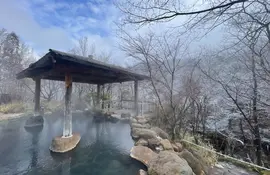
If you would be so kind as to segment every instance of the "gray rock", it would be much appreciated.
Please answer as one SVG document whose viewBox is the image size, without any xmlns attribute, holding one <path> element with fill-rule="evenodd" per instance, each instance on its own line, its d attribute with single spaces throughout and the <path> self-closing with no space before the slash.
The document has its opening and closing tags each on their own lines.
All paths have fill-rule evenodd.
<svg viewBox="0 0 270 175">
<path fill-rule="evenodd" d="M 130 155 L 131 157 L 141 162 L 145 165 L 148 166 L 151 159 L 156 156 L 156 153 L 155 153 L 150 149 L 148 147 L 140 146 L 136 146 L 132 147 Z"/>
<path fill-rule="evenodd" d="M 121 118 L 119 121 L 123 123 L 129 124 L 130 122 L 130 120 L 126 118 Z"/>
<path fill-rule="evenodd" d="M 148 141 L 147 141 L 143 139 L 139 139 L 135 144 L 135 146 L 148 146 Z"/>
<path fill-rule="evenodd" d="M 132 123 L 137 123 L 137 120 L 135 118 L 131 118 L 130 121 Z"/>
<path fill-rule="evenodd" d="M 153 131 L 149 129 L 139 128 L 132 128 L 131 133 L 132 138 L 134 139 L 138 139 L 142 138 L 146 140 L 153 138 L 156 138 L 157 136 L 157 134 Z"/>
<path fill-rule="evenodd" d="M 146 118 L 143 116 L 137 116 L 133 118 L 137 119 L 135 120 L 144 119 Z"/>
<path fill-rule="evenodd" d="M 33 116 L 31 117 L 26 120 L 25 127 L 34 127 L 43 126 L 44 120 L 42 116 Z"/>
<path fill-rule="evenodd" d="M 150 125 L 148 124 L 143 125 L 138 123 L 131 123 L 131 127 L 134 128 L 145 128 L 149 129 L 150 127 Z"/>
<path fill-rule="evenodd" d="M 150 138 L 152 139 L 148 139 L 148 147 L 154 150 L 157 150 L 155 149 L 161 145 L 161 144 L 159 139 L 157 138 Z"/>
<path fill-rule="evenodd" d="M 180 157 L 186 160 L 191 168 L 192 168 L 193 172 L 197 175 L 200 175 L 205 174 L 205 171 L 203 166 L 201 162 L 191 153 L 185 149 L 180 153 L 178 154 L 179 156 Z"/>
<path fill-rule="evenodd" d="M 148 122 L 148 120 L 144 118 L 140 118 L 139 120 L 138 118 L 138 123 L 143 124 L 149 123 Z"/>
<path fill-rule="evenodd" d="M 180 158 L 179 156 L 172 152 L 168 151 L 163 151 L 151 158 L 148 168 L 148 175 L 193 175 L 193 172 L 186 161 L 186 160 Z"/>
<path fill-rule="evenodd" d="M 165 151 L 166 150 L 173 150 L 173 148 L 169 140 L 168 139 L 164 139 L 160 141 L 161 144 Z"/>
<path fill-rule="evenodd" d="M 131 116 L 131 114 L 129 113 L 122 113 L 121 116 L 121 118 L 130 118 Z"/>
<path fill-rule="evenodd" d="M 157 127 L 152 127 L 151 130 L 155 131 L 158 135 L 159 136 L 163 139 L 169 139 L 169 135 L 164 131 L 161 129 Z"/>
<path fill-rule="evenodd" d="M 181 143 L 177 142 L 176 143 L 172 143 L 173 150 L 176 152 L 181 152 L 183 149 L 183 147 Z"/>
</svg>

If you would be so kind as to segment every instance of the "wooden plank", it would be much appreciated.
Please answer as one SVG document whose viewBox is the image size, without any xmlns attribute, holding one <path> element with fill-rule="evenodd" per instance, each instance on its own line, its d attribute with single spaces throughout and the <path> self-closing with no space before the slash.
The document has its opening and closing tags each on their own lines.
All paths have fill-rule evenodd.
<svg viewBox="0 0 270 175">
<path fill-rule="evenodd" d="M 72 136 L 72 119 L 71 104 L 72 86 L 72 75 L 71 77 L 70 73 L 66 73 L 65 78 L 65 85 L 66 89 L 65 96 L 65 110 L 64 115 L 63 132 L 63 137 L 68 137 Z"/>
<path fill-rule="evenodd" d="M 35 101 L 34 110 L 34 116 L 39 116 L 40 114 L 40 100 L 41 84 L 41 79 L 37 78 L 36 80 L 35 78 L 35 96 L 34 103 Z"/>
</svg>

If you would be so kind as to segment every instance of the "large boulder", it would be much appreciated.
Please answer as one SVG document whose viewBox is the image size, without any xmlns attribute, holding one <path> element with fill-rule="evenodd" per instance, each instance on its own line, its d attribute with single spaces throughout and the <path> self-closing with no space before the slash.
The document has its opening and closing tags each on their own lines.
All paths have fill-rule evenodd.
<svg viewBox="0 0 270 175">
<path fill-rule="evenodd" d="M 151 159 L 156 156 L 156 153 L 155 153 L 150 149 L 148 147 L 142 146 L 135 146 L 133 147 L 132 147 L 130 155 L 131 157 L 143 163 L 144 165 L 149 166 L 149 163 Z"/>
<path fill-rule="evenodd" d="M 81 138 L 82 137 L 78 134 L 76 133 L 69 137 L 66 137 L 58 136 L 53 139 L 51 144 L 50 149 L 53 152 L 62 153 L 67 152 L 75 148 L 76 146 L 79 142 Z"/>
<path fill-rule="evenodd" d="M 137 120 L 141 119 L 145 119 L 145 117 L 143 116 L 135 116 L 134 118 Z"/>
<path fill-rule="evenodd" d="M 205 170 L 207 170 L 209 166 L 213 165 L 217 163 L 216 157 L 214 156 L 217 156 L 213 154 L 215 153 L 211 154 L 207 154 L 207 157 L 202 156 L 206 154 L 202 154 L 201 151 L 194 149 L 190 148 L 188 151 L 191 153 L 192 153 L 193 156 L 197 158 L 204 169 Z"/>
<path fill-rule="evenodd" d="M 169 140 L 168 139 L 164 139 L 160 141 L 160 143 L 164 149 L 165 150 L 173 150 L 173 148 Z"/>
<path fill-rule="evenodd" d="M 148 120 L 144 118 L 141 118 L 137 120 L 139 122 L 137 123 L 144 124 L 148 123 Z"/>
<path fill-rule="evenodd" d="M 98 111 L 94 111 L 93 117 L 93 121 L 96 123 L 106 122 L 104 121 L 106 121 L 108 116 L 103 114 L 101 113 L 103 112 Z"/>
<path fill-rule="evenodd" d="M 143 146 L 148 146 L 148 141 L 147 141 L 143 139 L 139 139 L 135 144 L 135 146 L 140 146 L 138 145 Z"/>
<path fill-rule="evenodd" d="M 121 116 L 117 114 L 112 114 L 107 116 L 107 120 L 113 123 L 114 123 L 118 122 L 121 118 Z"/>
<path fill-rule="evenodd" d="M 177 142 L 176 143 L 172 143 L 173 150 L 176 152 L 181 152 L 183 149 L 183 147 L 181 143 Z"/>
<path fill-rule="evenodd" d="M 129 113 L 121 113 L 121 118 L 129 118 L 127 119 L 131 118 L 131 114 Z"/>
<path fill-rule="evenodd" d="M 158 135 L 159 136 L 163 139 L 169 139 L 169 135 L 164 131 L 161 129 L 157 127 L 152 127 L 151 130 L 155 131 Z"/>
<path fill-rule="evenodd" d="M 130 122 L 133 123 L 137 123 L 138 121 L 134 118 L 130 118 Z"/>
<path fill-rule="evenodd" d="M 138 139 L 142 138 L 146 140 L 149 139 L 158 137 L 157 136 L 157 134 L 153 131 L 149 129 L 139 128 L 132 128 L 131 133 L 132 138 L 134 139 Z"/>
<path fill-rule="evenodd" d="M 152 139 L 148 139 L 148 147 L 154 150 L 157 150 L 155 149 L 161 145 L 161 144 L 159 139 L 157 138 L 150 138 Z"/>
<path fill-rule="evenodd" d="M 144 128 L 149 129 L 150 127 L 150 125 L 148 124 L 143 125 L 138 123 L 131 123 L 131 128 Z"/>
<path fill-rule="evenodd" d="M 25 128 L 30 127 L 38 127 L 42 126 L 43 127 L 44 120 L 42 116 L 40 115 L 38 116 L 33 116 L 27 119 L 25 123 L 25 127 L 24 125 Z"/>
<path fill-rule="evenodd" d="M 177 154 L 180 155 L 178 156 L 186 160 L 191 168 L 192 168 L 193 172 L 197 175 L 204 175 L 205 173 L 205 172 L 204 168 L 202 164 L 193 154 L 188 151 L 189 150 L 184 149 L 181 153 Z"/>
<path fill-rule="evenodd" d="M 150 161 L 148 167 L 148 175 L 193 175 L 193 171 L 192 170 L 189 166 L 187 162 L 174 153 L 169 151 L 163 151 L 153 157 Z"/>
</svg>

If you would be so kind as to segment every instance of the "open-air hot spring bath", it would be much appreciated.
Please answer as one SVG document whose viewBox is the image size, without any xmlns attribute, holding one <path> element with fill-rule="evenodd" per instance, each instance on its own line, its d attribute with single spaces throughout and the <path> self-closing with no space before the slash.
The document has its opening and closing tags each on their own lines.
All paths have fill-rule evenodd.
<svg viewBox="0 0 270 175">
<path fill-rule="evenodd" d="M 63 120 L 62 122 L 63 114 L 56 114 L 45 116 L 43 128 L 25 129 L 24 125 L 27 117 L 6 121 L 0 122 L 0 174 L 3 175 L 27 174 L 36 175 L 59 175 L 79 175 L 83 174 L 94 175 L 136 175 L 141 168 L 145 168 L 143 165 L 129 157 L 129 152 L 134 143 L 130 135 L 130 128 L 129 124 L 119 122 L 115 123 L 106 122 L 96 123 L 92 121 L 92 117 L 86 116 L 81 113 L 73 113 L 73 129 L 74 133 L 80 133 L 81 139 L 79 143 L 75 149 L 66 153 L 52 153 L 49 149 L 51 142 L 54 137 L 62 134 Z"/>
</svg>

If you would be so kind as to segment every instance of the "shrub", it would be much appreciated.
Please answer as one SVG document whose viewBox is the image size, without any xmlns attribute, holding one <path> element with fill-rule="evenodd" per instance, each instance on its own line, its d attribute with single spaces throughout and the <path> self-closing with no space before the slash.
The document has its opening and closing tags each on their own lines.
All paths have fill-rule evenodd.
<svg viewBox="0 0 270 175">
<path fill-rule="evenodd" d="M 10 113 L 20 113 L 25 112 L 26 108 L 24 104 L 21 102 L 12 102 L 12 103 L 0 105 L 0 112 L 3 113 L 7 114 Z"/>
</svg>

